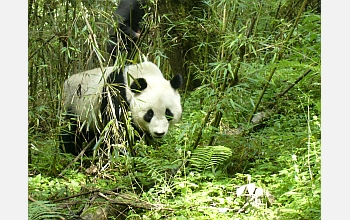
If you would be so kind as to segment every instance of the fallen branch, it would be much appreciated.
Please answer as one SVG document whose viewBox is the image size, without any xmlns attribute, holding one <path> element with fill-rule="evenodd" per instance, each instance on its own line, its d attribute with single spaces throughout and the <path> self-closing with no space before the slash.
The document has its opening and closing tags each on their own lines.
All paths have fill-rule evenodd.
<svg viewBox="0 0 350 220">
<path fill-rule="evenodd" d="M 139 198 L 137 194 L 129 193 L 117 193 L 113 191 L 117 190 L 119 189 L 111 190 L 106 190 L 96 189 L 86 192 L 80 193 L 70 196 L 53 200 L 51 200 L 51 203 L 61 202 L 62 201 L 67 200 L 81 196 L 82 196 L 95 193 L 99 196 L 105 199 L 110 203 L 115 204 L 131 206 L 131 207 L 144 209 L 151 210 L 162 210 L 173 211 L 173 209 L 165 207 L 163 204 L 154 204 L 144 201 L 140 199 Z M 114 198 L 110 198 L 108 195 L 114 196 Z M 31 201 L 34 199 L 30 199 Z"/>
<path fill-rule="evenodd" d="M 99 192 L 98 195 L 103 198 L 104 198 L 108 201 L 113 204 L 117 204 L 126 205 L 136 208 L 140 208 L 150 210 L 162 210 L 173 211 L 173 209 L 165 207 L 164 206 L 163 204 L 153 204 L 142 200 L 138 198 L 139 197 L 135 194 L 120 193 L 116 193 L 112 191 L 106 191 L 103 193 Z M 116 198 L 112 199 L 103 194 L 108 194 L 116 196 Z"/>
<path fill-rule="evenodd" d="M 91 191 L 81 193 L 66 197 L 53 200 L 50 202 L 54 203 L 62 201 L 67 200 L 81 196 L 94 193 L 102 198 L 106 199 L 109 203 L 113 204 L 117 204 L 130 206 L 136 208 L 140 208 L 150 210 L 162 210 L 173 211 L 173 209 L 165 207 L 164 206 L 163 204 L 153 204 L 139 199 L 137 195 L 132 193 L 117 193 L 113 191 L 96 189 Z M 114 196 L 114 198 L 110 198 L 108 195 Z M 96 202 L 92 202 L 90 203 L 94 203 Z"/>
</svg>

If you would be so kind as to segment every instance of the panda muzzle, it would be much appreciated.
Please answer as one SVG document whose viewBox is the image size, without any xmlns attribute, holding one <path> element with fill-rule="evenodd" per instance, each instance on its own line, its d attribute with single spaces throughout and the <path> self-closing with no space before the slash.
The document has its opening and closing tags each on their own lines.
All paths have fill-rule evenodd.
<svg viewBox="0 0 350 220">
<path fill-rule="evenodd" d="M 165 134 L 165 132 L 154 132 L 154 136 L 152 137 L 157 138 L 162 138 Z"/>
</svg>

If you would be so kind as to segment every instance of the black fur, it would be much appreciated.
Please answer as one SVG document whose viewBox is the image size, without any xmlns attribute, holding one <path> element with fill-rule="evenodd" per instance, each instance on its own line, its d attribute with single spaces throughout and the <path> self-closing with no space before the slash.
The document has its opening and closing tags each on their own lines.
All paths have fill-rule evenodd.
<svg viewBox="0 0 350 220">
<path fill-rule="evenodd" d="M 116 44 L 118 44 L 119 40 L 118 34 L 119 36 L 120 34 L 123 44 L 118 46 L 121 48 L 126 48 L 126 51 L 122 50 L 121 52 L 126 52 L 127 54 L 127 59 L 133 59 L 132 53 L 135 48 L 135 44 L 139 44 L 136 37 L 136 33 L 139 32 L 144 33 L 144 28 L 140 26 L 142 18 L 145 14 L 145 10 L 143 6 L 145 6 L 145 0 L 121 0 L 119 5 L 115 12 L 114 19 L 118 24 L 118 28 L 122 31 L 116 30 L 114 26 L 109 27 L 109 41 L 107 41 L 107 51 L 111 56 L 113 64 L 115 61 L 118 53 Z"/>
<path fill-rule="evenodd" d="M 88 143 L 95 138 L 96 134 L 92 130 L 86 131 L 86 129 L 82 129 L 80 133 L 79 131 L 80 129 L 79 125 L 76 120 L 76 116 L 73 114 L 71 109 L 68 109 L 65 116 L 66 120 L 70 122 L 70 130 L 63 130 L 61 134 L 61 138 L 63 143 L 60 146 L 61 151 L 63 152 L 72 154 L 76 156 L 82 151 L 84 147 L 83 144 L 84 142 Z M 86 154 L 90 154 L 92 153 L 91 149 L 87 149 Z"/>
<path fill-rule="evenodd" d="M 147 88 L 147 83 L 145 79 L 143 78 L 136 78 L 130 86 L 131 91 L 135 93 L 139 93 L 145 89 Z"/>
<path fill-rule="evenodd" d="M 112 99 L 112 103 L 116 111 L 115 113 L 119 121 L 120 119 L 119 109 L 122 107 L 120 101 L 121 101 L 126 104 L 125 107 L 128 108 L 128 105 L 126 97 L 126 92 L 124 82 L 124 76 L 123 71 L 118 72 L 116 71 L 110 74 L 107 78 L 107 83 L 111 86 L 110 89 L 118 91 L 118 92 L 120 96 L 119 97 L 114 95 L 114 92 L 110 91 L 108 92 L 112 92 L 109 94 L 113 94 Z M 103 87 L 102 95 L 102 99 L 100 109 L 103 119 L 103 124 L 104 126 L 111 120 L 108 116 L 107 110 L 108 102 L 108 95 L 107 86 Z"/>
<path fill-rule="evenodd" d="M 154 115 L 154 111 L 151 109 L 150 108 L 144 116 L 143 119 L 147 122 L 149 123 L 153 117 Z"/>
<path fill-rule="evenodd" d="M 170 81 L 170 83 L 173 89 L 176 90 L 180 88 L 182 86 L 183 80 L 182 76 L 179 74 L 175 75 Z"/>
<path fill-rule="evenodd" d="M 172 120 L 174 115 L 171 111 L 171 110 L 167 108 L 165 113 L 166 115 L 167 120 L 170 121 Z"/>
</svg>

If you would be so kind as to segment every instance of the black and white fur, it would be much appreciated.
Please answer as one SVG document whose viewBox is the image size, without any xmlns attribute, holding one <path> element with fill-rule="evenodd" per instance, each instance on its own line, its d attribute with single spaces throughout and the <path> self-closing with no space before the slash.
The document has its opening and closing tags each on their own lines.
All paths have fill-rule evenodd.
<svg viewBox="0 0 350 220">
<path fill-rule="evenodd" d="M 123 71 L 115 71 L 113 67 L 106 67 L 104 73 L 98 68 L 72 75 L 65 82 L 63 88 L 63 105 L 66 110 L 68 117 L 72 120 L 76 118 L 81 126 L 76 125 L 79 123 L 72 123 L 71 129 L 73 133 L 66 133 L 62 135 L 62 140 L 64 144 L 64 151 L 76 155 L 81 151 L 83 142 L 88 142 L 95 138 L 102 131 L 104 127 L 111 119 L 108 115 L 106 110 L 109 105 L 120 122 L 122 114 L 120 101 L 124 100 L 128 109 L 131 113 L 134 128 L 140 133 L 144 132 L 152 138 L 161 138 L 166 135 L 170 126 L 176 123 L 181 119 L 182 111 L 180 96 L 178 90 L 182 84 L 182 77 L 180 74 L 173 77 L 170 81 L 165 79 L 159 68 L 151 62 L 146 61 L 135 65 L 127 65 Z M 107 84 L 110 85 L 120 93 L 119 97 L 113 92 L 107 94 Z M 108 104 L 112 102 L 112 107 Z"/>
</svg>

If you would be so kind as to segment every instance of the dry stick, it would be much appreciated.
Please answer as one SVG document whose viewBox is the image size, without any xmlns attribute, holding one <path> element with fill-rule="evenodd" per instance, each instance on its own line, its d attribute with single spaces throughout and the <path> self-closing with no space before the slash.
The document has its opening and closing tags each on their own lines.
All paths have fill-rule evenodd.
<svg viewBox="0 0 350 220">
<path fill-rule="evenodd" d="M 101 189 L 93 189 L 93 190 L 86 192 L 80 193 L 70 196 L 68 196 L 66 197 L 53 200 L 49 200 L 53 203 L 55 203 L 61 201 L 66 200 L 77 197 L 84 195 L 90 194 L 98 192 L 101 192 Z M 109 192 L 113 192 L 119 190 L 119 188 L 115 188 L 108 191 Z"/>
<path fill-rule="evenodd" d="M 223 115 L 221 111 L 219 110 L 217 110 L 215 116 L 213 127 L 218 128 L 220 124 L 221 118 L 222 120 L 222 115 Z M 208 146 L 211 146 L 213 144 L 215 136 L 213 135 L 212 135 L 208 143 Z"/>
<path fill-rule="evenodd" d="M 96 54 L 99 61 L 100 67 L 102 71 L 103 73 L 104 71 L 104 69 L 102 61 L 100 55 L 99 57 L 98 48 L 99 50 L 98 45 L 96 39 L 96 38 L 90 25 L 89 24 L 85 13 L 83 13 L 84 18 L 89 31 L 91 37 L 93 42 L 92 41 L 93 48 Z M 130 140 L 128 133 L 126 122 L 127 121 L 126 118 L 125 114 L 121 114 L 123 115 L 121 118 L 123 123 L 125 123 L 124 126 L 125 126 L 127 135 L 131 149 L 133 144 Z M 111 104 L 111 108 L 113 108 L 112 102 L 110 97 L 110 93 L 108 91 L 108 97 Z M 131 152 L 132 156 L 135 156 L 135 153 L 132 149 Z M 122 103 L 119 96 L 118 94 L 118 99 L 119 103 Z M 104 80 L 106 83 L 105 75 L 104 73 L 103 76 Z M 113 113 L 115 112 L 113 111 L 112 111 Z"/>
<path fill-rule="evenodd" d="M 272 28 L 270 29 L 274 30 L 275 30 L 275 29 L 277 22 L 276 22 L 278 19 L 279 12 L 281 8 L 281 1 L 280 1 L 276 12 L 275 15 L 275 16 L 272 22 Z M 265 30 L 266 32 L 266 27 Z"/>
<path fill-rule="evenodd" d="M 205 125 L 208 121 L 213 109 L 210 109 L 207 113 L 207 114 L 204 120 L 201 125 L 199 133 L 195 142 L 192 146 L 193 151 L 196 147 L 197 147 L 202 136 L 202 131 Z M 226 4 L 224 5 L 223 22 L 222 31 L 224 32 L 226 29 L 227 24 L 226 9 Z M 215 114 L 214 124 L 217 125 L 218 125 L 220 121 L 222 116 L 222 112 L 219 111 L 221 110 L 217 110 Z M 223 92 L 226 87 L 228 77 L 226 77 L 224 82 L 220 88 L 220 93 L 222 90 Z M 219 58 L 223 59 L 224 57 L 224 53 L 225 49 L 223 45 L 222 44 L 220 56 Z M 236 70 L 234 74 L 235 78 L 234 81 L 238 80 L 238 76 L 236 79 Z M 208 145 L 212 145 L 211 144 L 213 141 L 213 137 L 212 137 Z M 186 167 L 188 164 L 188 160 L 185 164 Z M 231 55 L 230 57 L 228 60 L 232 59 L 231 58 Z"/>
<path fill-rule="evenodd" d="M 211 114 L 213 110 L 211 108 L 207 113 L 207 114 L 200 127 L 200 129 L 199 133 L 195 142 L 192 146 L 193 151 L 197 146 L 198 145 L 202 135 L 202 130 L 203 130 L 206 123 L 208 122 L 210 114 Z"/>
<path fill-rule="evenodd" d="M 255 114 L 261 101 L 272 78 L 277 68 L 278 67 L 274 67 L 271 72 L 263 89 L 256 104 L 252 113 L 248 121 L 248 126 L 251 122 L 251 121 Z M 296 26 L 297 26 L 298 22 L 308 0 L 304 0 L 304 1 L 300 9 L 297 17 L 293 25 L 285 42 L 288 42 L 290 39 Z M 280 52 L 278 55 L 277 61 L 278 63 L 281 59 L 284 53 L 284 49 L 283 44 Z"/>
<path fill-rule="evenodd" d="M 136 157 L 136 153 L 134 150 L 133 145 L 134 147 L 134 142 L 132 138 L 131 139 L 131 134 L 129 133 L 129 129 L 127 125 L 127 114 L 126 112 L 122 112 L 120 117 L 123 124 L 125 130 L 126 136 L 128 143 L 128 147 L 130 152 L 132 156 L 132 157 Z M 119 91 L 117 91 L 117 97 L 118 101 L 120 104 L 121 111 L 127 111 L 127 105 L 123 100 Z M 134 167 L 133 161 L 132 163 L 132 167 Z M 132 134 L 133 136 L 133 133 Z"/>
<path fill-rule="evenodd" d="M 191 147 L 192 151 L 194 151 L 198 145 L 200 140 L 202 136 L 203 130 L 205 125 L 208 121 L 210 116 L 213 111 L 213 109 L 211 109 L 207 112 L 206 116 L 203 121 L 200 127 L 199 133 L 195 142 Z M 187 167 L 189 164 L 189 162 L 190 161 L 186 160 L 176 169 L 179 170 L 183 168 L 183 167 Z"/>
<path fill-rule="evenodd" d="M 141 49 L 139 47 L 140 44 L 142 43 L 149 31 L 149 27 L 147 26 L 148 27 L 143 27 L 141 31 L 140 30 L 141 34 L 140 36 L 137 40 L 136 38 L 136 43 L 135 41 L 131 39 L 132 44 L 134 44 L 135 49 L 131 51 L 131 56 L 134 60 L 133 61 L 135 60 L 135 56 L 136 56 L 138 52 L 142 54 Z"/>
<path fill-rule="evenodd" d="M 219 124 L 220 121 L 222 116 L 222 111 L 221 113 L 220 109 L 217 109 L 215 113 L 214 125 L 213 127 L 217 128 Z M 223 17 L 223 22 L 222 31 L 223 33 L 226 29 L 227 25 L 227 17 L 228 17 L 226 13 L 226 2 L 224 6 Z M 219 90 L 219 93 L 223 92 L 226 87 L 227 82 L 228 78 L 228 76 L 226 76 L 222 85 Z M 223 60 L 225 57 L 224 58 L 225 50 L 223 43 L 221 46 L 221 50 L 220 57 L 218 57 L 218 58 Z M 213 139 L 214 141 L 214 136 L 212 136 L 208 144 L 209 146 L 212 145 Z"/>
<path fill-rule="evenodd" d="M 29 196 L 28 195 L 28 200 L 32 202 L 36 202 L 36 200 L 35 200 Z"/>
<path fill-rule="evenodd" d="M 203 130 L 205 125 L 208 121 L 211 114 L 213 110 L 211 108 L 207 113 L 207 114 L 200 127 L 199 133 L 195 142 L 192 146 L 192 151 L 195 150 L 198 145 L 200 140 L 202 136 Z M 181 169 L 183 166 L 187 167 L 189 163 L 189 161 L 184 162 L 186 163 L 182 163 L 182 165 L 177 169 Z"/>
<path fill-rule="evenodd" d="M 50 201 L 53 203 L 59 202 L 65 200 L 66 200 L 77 197 L 84 195 L 90 194 L 93 193 L 98 192 L 101 190 L 97 189 L 95 190 L 94 190 L 86 192 L 81 193 L 66 197 L 57 199 Z"/>
<path fill-rule="evenodd" d="M 234 72 L 233 75 L 234 75 L 234 79 L 231 83 L 230 86 L 232 87 L 237 85 L 239 81 L 238 74 L 238 72 L 239 70 L 245 54 L 246 48 L 246 44 L 244 44 L 240 46 L 239 51 L 239 59 Z M 259 14 L 258 14 L 252 18 L 252 21 L 249 29 L 248 30 L 246 34 L 246 37 L 247 39 L 251 37 L 253 30 L 253 29 L 256 24 Z"/>
<path fill-rule="evenodd" d="M 244 210 L 254 199 L 254 197 L 251 197 L 248 202 L 247 202 L 237 211 L 236 215 L 240 214 L 243 210 L 244 212 Z"/>
<path fill-rule="evenodd" d="M 62 176 L 65 171 L 73 164 L 81 157 L 82 157 L 82 156 L 88 148 L 92 145 L 93 141 L 95 141 L 96 137 L 90 141 L 87 145 L 79 154 L 64 170 L 58 175 L 61 176 Z"/>
</svg>

